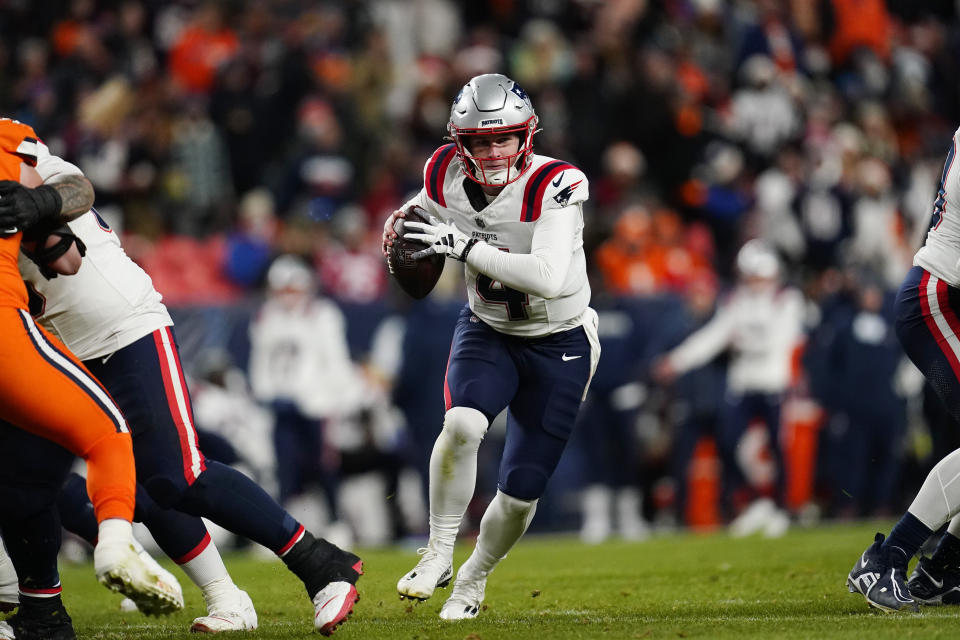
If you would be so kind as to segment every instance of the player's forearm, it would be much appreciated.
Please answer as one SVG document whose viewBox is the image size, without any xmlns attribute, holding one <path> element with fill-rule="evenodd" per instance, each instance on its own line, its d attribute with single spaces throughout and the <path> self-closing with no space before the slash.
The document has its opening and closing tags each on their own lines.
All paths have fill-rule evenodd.
<svg viewBox="0 0 960 640">
<path fill-rule="evenodd" d="M 570 261 L 570 255 L 564 256 L 537 254 L 511 254 L 497 249 L 485 243 L 477 243 L 469 254 L 468 263 L 482 273 L 510 288 L 547 299 L 555 298 L 561 293 Z"/>
<path fill-rule="evenodd" d="M 573 255 L 581 217 L 579 205 L 573 205 L 560 209 L 555 209 L 544 213 L 536 224 L 529 254 L 517 254 L 501 251 L 485 243 L 477 243 L 469 254 L 467 260 L 470 265 L 487 276 L 513 289 L 548 299 L 554 298 L 562 293 Z"/>
<path fill-rule="evenodd" d="M 668 354 L 669 362 L 678 375 L 699 367 L 705 364 L 718 355 L 730 343 L 730 325 L 725 313 L 721 310 L 709 323 L 688 337 Z"/>
<path fill-rule="evenodd" d="M 94 188 L 88 179 L 81 175 L 63 175 L 48 183 L 57 191 L 61 198 L 62 204 L 59 216 L 62 221 L 67 222 L 71 221 L 90 210 L 94 203 Z"/>
</svg>

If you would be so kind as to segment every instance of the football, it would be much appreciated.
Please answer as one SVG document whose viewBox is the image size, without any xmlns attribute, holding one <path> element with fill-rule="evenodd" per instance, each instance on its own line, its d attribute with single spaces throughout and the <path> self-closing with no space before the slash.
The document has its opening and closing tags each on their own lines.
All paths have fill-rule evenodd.
<svg viewBox="0 0 960 640">
<path fill-rule="evenodd" d="M 427 213 L 418 206 L 411 206 L 406 212 L 406 218 L 397 218 L 394 224 L 394 230 L 398 235 L 389 250 L 389 260 L 393 274 L 399 285 L 407 294 L 416 299 L 422 299 L 434 288 L 442 273 L 445 262 L 445 254 L 434 255 L 418 260 L 413 259 L 412 254 L 429 247 L 426 243 L 404 239 L 404 220 L 427 222 Z"/>
</svg>

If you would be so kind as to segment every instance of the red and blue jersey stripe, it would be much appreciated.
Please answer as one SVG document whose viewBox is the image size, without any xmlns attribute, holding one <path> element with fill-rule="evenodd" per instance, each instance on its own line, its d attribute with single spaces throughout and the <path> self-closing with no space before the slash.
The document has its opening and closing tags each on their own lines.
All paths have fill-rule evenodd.
<svg viewBox="0 0 960 640">
<path fill-rule="evenodd" d="M 455 155 L 455 144 L 447 144 L 437 149 L 428 162 L 425 174 L 425 185 L 428 197 L 442 207 L 446 206 L 443 191 L 444 179 L 449 165 Z"/>
<path fill-rule="evenodd" d="M 558 174 L 566 170 L 576 169 L 572 164 L 556 160 L 547 163 L 534 170 L 527 182 L 522 200 L 521 215 L 521 222 L 533 222 L 537 220 L 541 213 L 544 194 L 548 184 Z"/>
</svg>

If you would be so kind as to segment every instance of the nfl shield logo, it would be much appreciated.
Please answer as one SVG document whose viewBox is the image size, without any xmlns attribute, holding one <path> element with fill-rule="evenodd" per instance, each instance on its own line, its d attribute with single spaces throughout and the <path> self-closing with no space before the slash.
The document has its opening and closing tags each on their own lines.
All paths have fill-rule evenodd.
<svg viewBox="0 0 960 640">
<path fill-rule="evenodd" d="M 478 228 L 482 229 L 486 227 L 484 220 L 480 217 L 479 216 L 475 218 L 475 222 Z"/>
</svg>

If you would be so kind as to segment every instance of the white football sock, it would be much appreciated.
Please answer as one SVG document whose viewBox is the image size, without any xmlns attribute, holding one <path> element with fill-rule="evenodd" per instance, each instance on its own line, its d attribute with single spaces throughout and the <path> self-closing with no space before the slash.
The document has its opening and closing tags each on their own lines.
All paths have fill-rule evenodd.
<svg viewBox="0 0 960 640">
<path fill-rule="evenodd" d="M 945 456 L 929 473 L 909 508 L 909 512 L 919 519 L 924 525 L 935 531 L 945 522 L 960 512 L 960 448 Z"/>
<path fill-rule="evenodd" d="M 98 544 L 102 543 L 121 542 L 127 543 L 132 545 L 134 540 L 132 530 L 132 525 L 130 521 L 118 518 L 109 518 L 101 521 L 98 526 L 98 533 L 97 540 Z"/>
<path fill-rule="evenodd" d="M 462 407 L 453 407 L 446 414 L 443 428 L 435 443 L 431 456 L 429 485 L 430 503 L 430 541 L 444 548 L 452 549 L 464 514 L 475 490 L 477 466 L 477 452 L 489 424 L 483 413 L 474 409 Z"/>
<path fill-rule="evenodd" d="M 194 584 L 202 590 L 204 599 L 207 605 L 208 611 L 217 610 L 216 606 L 222 599 L 235 597 L 238 589 L 233 582 L 223 562 L 215 543 L 211 539 L 205 548 L 195 557 L 180 566 Z"/>
<path fill-rule="evenodd" d="M 530 501 L 517 499 L 498 490 L 496 495 L 487 508 L 481 520 L 480 529 L 475 549 L 461 569 L 464 574 L 470 576 L 482 576 L 488 574 L 506 555 L 527 529 L 536 511 L 537 500 Z"/>
</svg>

